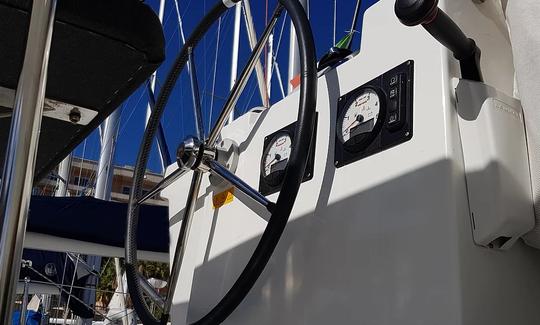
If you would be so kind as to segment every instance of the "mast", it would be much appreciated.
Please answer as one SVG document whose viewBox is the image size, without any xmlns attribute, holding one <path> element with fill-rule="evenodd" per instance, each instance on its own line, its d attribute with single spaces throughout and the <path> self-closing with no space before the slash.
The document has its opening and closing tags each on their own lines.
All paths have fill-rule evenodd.
<svg viewBox="0 0 540 325">
<path fill-rule="evenodd" d="M 288 95 L 296 88 L 290 83 L 299 75 L 300 69 L 300 62 L 298 50 L 297 40 L 294 26 L 293 26 L 291 22 L 290 34 L 289 55 L 288 83 Z M 299 0 L 305 10 L 308 8 L 308 0 Z"/>
<path fill-rule="evenodd" d="M 113 163 L 121 114 L 121 107 L 112 113 L 103 123 L 103 138 L 101 142 L 101 150 L 98 165 L 96 185 L 95 194 L 95 198 L 106 200 L 110 200 L 114 165 Z"/>
<path fill-rule="evenodd" d="M 72 162 L 72 152 L 59 164 L 58 174 L 59 178 L 57 181 L 57 187 L 55 192 L 55 196 L 60 197 L 66 196 L 69 184 L 69 181 Z"/>
<path fill-rule="evenodd" d="M 114 163 L 113 165 L 119 127 L 122 108 L 118 108 L 102 123 L 102 134 L 100 155 L 98 164 L 96 184 L 94 198 L 105 200 L 110 200 L 111 196 L 113 175 L 114 175 Z M 87 264 L 95 270 L 99 270 L 101 266 L 101 256 L 87 256 Z M 95 291 L 87 289 L 84 293 L 83 300 L 90 305 L 95 305 Z M 84 319 L 81 324 L 88 325 L 92 324 L 93 319 Z M 123 317 L 123 325 L 127 325 L 127 318 Z M 116 257 L 115 262 L 119 264 L 119 259 Z M 123 301 L 125 307 L 125 302 Z"/>
<path fill-rule="evenodd" d="M 235 10 L 234 29 L 232 50 L 231 67 L 230 85 L 230 89 L 233 88 L 237 78 L 238 61 L 239 45 L 240 28 L 241 10 L 241 2 L 238 2 L 235 6 Z M 232 109 L 229 118 L 229 124 L 234 120 L 234 109 Z"/>
</svg>

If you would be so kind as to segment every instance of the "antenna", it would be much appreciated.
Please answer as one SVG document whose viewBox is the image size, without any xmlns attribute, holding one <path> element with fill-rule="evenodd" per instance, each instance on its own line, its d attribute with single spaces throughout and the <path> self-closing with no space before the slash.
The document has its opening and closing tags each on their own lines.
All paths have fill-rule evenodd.
<svg viewBox="0 0 540 325">
<path fill-rule="evenodd" d="M 352 22 L 349 34 L 351 35 L 348 39 L 348 43 L 346 47 L 349 50 L 351 50 L 352 42 L 356 29 L 359 15 L 362 4 L 362 0 L 357 0 L 355 11 Z"/>
</svg>

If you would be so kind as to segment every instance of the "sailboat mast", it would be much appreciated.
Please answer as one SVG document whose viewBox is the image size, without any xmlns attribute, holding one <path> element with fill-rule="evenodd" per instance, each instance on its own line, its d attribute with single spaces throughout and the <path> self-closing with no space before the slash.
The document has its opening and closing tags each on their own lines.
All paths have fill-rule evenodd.
<svg viewBox="0 0 540 325">
<path fill-rule="evenodd" d="M 67 191 L 69 184 L 70 173 L 72 162 L 72 152 L 59 164 L 58 174 L 59 178 L 57 182 L 57 187 L 55 191 L 55 196 L 59 196 L 62 197 L 67 195 Z"/>
<path fill-rule="evenodd" d="M 110 200 L 111 196 L 113 174 L 114 170 L 114 166 L 113 162 L 115 153 L 117 139 L 122 108 L 116 110 L 103 122 L 102 127 L 103 132 L 102 134 L 100 155 L 98 165 L 94 198 L 105 200 Z M 99 270 L 101 266 L 101 256 L 87 256 L 87 264 L 96 270 Z M 95 305 L 95 300 L 96 298 L 95 291 L 90 290 L 86 290 L 83 295 L 83 300 L 89 305 Z M 82 324 L 87 325 L 91 325 L 93 320 L 91 319 L 83 319 Z"/>
<path fill-rule="evenodd" d="M 104 200 L 110 200 L 111 196 L 112 181 L 114 165 L 113 162 L 115 152 L 121 113 L 121 107 L 112 113 L 105 121 L 103 125 L 103 135 L 98 166 L 96 183 L 95 196 L 96 198 Z"/>
</svg>

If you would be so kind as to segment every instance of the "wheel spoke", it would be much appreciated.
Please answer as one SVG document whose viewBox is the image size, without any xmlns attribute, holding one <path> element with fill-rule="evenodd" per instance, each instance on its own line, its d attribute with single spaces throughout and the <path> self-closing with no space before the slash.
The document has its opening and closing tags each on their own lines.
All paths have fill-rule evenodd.
<svg viewBox="0 0 540 325">
<path fill-rule="evenodd" d="M 229 117 L 246 85 L 255 66 L 258 61 L 264 47 L 266 45 L 271 34 L 283 10 L 284 9 L 279 3 L 270 22 L 266 27 L 262 36 L 254 48 L 247 64 L 233 87 L 221 113 L 216 122 L 216 124 L 211 131 L 207 142 L 209 146 L 214 146 L 218 138 L 221 131 Z"/>
<path fill-rule="evenodd" d="M 170 274 L 169 286 L 164 311 L 165 314 L 169 314 L 172 302 L 172 298 L 177 285 L 179 274 L 181 267 L 186 247 L 189 237 L 189 232 L 191 227 L 194 211 L 195 213 L 196 203 L 201 185 L 203 172 L 198 170 L 194 172 L 194 175 L 190 187 L 183 218 L 176 246 L 174 258 Z"/>
<path fill-rule="evenodd" d="M 179 168 L 174 171 L 174 172 L 167 176 L 153 188 L 150 191 L 137 201 L 137 205 L 139 205 L 150 199 L 157 194 L 170 185 L 178 179 L 185 175 L 190 169 L 185 169 Z"/>
<path fill-rule="evenodd" d="M 136 275 L 139 277 L 139 283 L 144 292 L 157 306 L 163 310 L 165 307 L 165 302 L 163 299 L 143 276 L 139 274 Z"/>
<path fill-rule="evenodd" d="M 192 92 L 192 96 L 194 112 L 195 119 L 198 139 L 203 141 L 205 137 L 204 127 L 202 117 L 201 105 L 199 88 L 194 59 L 193 50 L 192 46 L 188 50 L 188 57 L 189 55 L 188 63 L 189 73 Z"/>
<path fill-rule="evenodd" d="M 207 162 L 209 169 L 210 167 L 211 172 L 219 176 L 230 183 L 236 188 L 250 198 L 266 208 L 271 213 L 274 206 L 274 203 L 270 201 L 264 196 L 256 190 L 228 170 L 216 161 L 211 160 Z"/>
</svg>

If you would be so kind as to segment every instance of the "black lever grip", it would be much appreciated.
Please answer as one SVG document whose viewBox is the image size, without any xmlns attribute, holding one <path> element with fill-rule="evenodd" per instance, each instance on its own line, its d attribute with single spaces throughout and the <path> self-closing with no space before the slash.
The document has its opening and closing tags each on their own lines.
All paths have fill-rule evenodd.
<svg viewBox="0 0 540 325">
<path fill-rule="evenodd" d="M 406 26 L 415 26 L 420 24 L 437 40 L 451 51 L 456 59 L 460 61 L 462 77 L 469 80 L 483 81 L 482 74 L 480 68 L 480 60 L 481 52 L 474 40 L 467 37 L 455 22 L 438 7 L 438 0 L 397 0 L 395 4 L 395 13 L 399 20 Z"/>
</svg>

